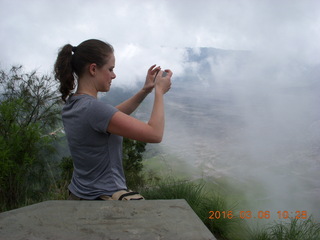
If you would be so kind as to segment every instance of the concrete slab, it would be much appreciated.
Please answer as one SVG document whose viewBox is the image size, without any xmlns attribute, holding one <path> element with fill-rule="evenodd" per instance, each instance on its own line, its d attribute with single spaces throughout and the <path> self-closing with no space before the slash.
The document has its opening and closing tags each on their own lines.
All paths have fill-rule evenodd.
<svg viewBox="0 0 320 240">
<path fill-rule="evenodd" d="M 77 239 L 82 240 L 100 240 L 104 239 L 121 240 L 141 240 L 166 239 L 215 240 L 214 236 L 210 232 L 190 207 L 185 200 L 147 200 L 143 201 L 49 201 L 6 212 L 0 214 L 0 239 L 7 240 L 44 240 L 42 239 L 51 240 L 73 240 Z"/>
</svg>

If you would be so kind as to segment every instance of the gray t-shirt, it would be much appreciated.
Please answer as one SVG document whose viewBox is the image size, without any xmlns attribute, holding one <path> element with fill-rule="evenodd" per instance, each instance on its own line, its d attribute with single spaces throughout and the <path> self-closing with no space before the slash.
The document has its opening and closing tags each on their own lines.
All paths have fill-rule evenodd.
<svg viewBox="0 0 320 240">
<path fill-rule="evenodd" d="M 108 133 L 107 128 L 110 120 L 114 114 L 118 111 L 115 107 L 100 101 L 93 97 L 88 95 L 79 95 L 77 96 L 71 96 L 67 101 L 62 112 L 62 119 L 70 150 L 74 163 L 74 170 L 72 179 L 69 188 L 72 193 L 81 198 L 90 199 L 95 199 L 102 195 L 107 195 L 111 196 L 114 192 L 127 188 L 122 164 L 122 143 L 123 137 Z"/>
</svg>

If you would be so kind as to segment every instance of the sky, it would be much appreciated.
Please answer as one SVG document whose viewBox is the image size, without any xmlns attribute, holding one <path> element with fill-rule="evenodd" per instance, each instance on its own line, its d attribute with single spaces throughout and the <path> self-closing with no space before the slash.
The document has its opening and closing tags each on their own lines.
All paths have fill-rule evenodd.
<svg viewBox="0 0 320 240">
<path fill-rule="evenodd" d="M 36 70 L 42 74 L 47 74 L 52 72 L 54 62 L 59 48 L 68 43 L 76 46 L 86 39 L 97 38 L 111 43 L 115 48 L 117 80 L 115 86 L 130 86 L 138 79 L 144 78 L 147 68 L 153 64 L 157 64 L 164 68 L 170 68 L 176 76 L 180 76 L 185 71 L 183 63 L 185 55 L 183 48 L 188 47 L 196 48 L 203 47 L 211 47 L 225 49 L 258 51 L 270 58 L 274 58 L 274 53 L 278 54 L 277 61 L 284 57 L 295 58 L 305 62 L 315 64 L 319 62 L 320 44 L 320 1 L 298 0 L 200 0 L 195 1 L 187 0 L 93 0 L 89 1 L 79 0 L 29 0 L 25 1 L 15 0 L 0 0 L 0 42 L 2 49 L 0 56 L 0 67 L 7 68 L 15 64 L 22 64 L 27 71 Z"/>
</svg>

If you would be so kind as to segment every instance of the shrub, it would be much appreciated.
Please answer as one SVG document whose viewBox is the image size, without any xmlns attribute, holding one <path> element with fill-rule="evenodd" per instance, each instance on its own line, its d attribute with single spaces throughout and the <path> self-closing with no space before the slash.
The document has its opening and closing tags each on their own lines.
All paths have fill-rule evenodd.
<svg viewBox="0 0 320 240">
<path fill-rule="evenodd" d="M 47 158 L 53 151 L 51 145 L 52 137 L 48 134 L 57 123 L 59 110 L 57 106 L 58 101 L 55 93 L 54 82 L 49 76 L 38 76 L 35 71 L 30 73 L 23 73 L 21 65 L 18 67 L 12 67 L 8 73 L 2 70 L 0 72 L 0 135 L 0 203 L 1 211 L 18 207 L 27 203 L 40 200 L 47 190 L 50 182 L 47 172 Z"/>
</svg>

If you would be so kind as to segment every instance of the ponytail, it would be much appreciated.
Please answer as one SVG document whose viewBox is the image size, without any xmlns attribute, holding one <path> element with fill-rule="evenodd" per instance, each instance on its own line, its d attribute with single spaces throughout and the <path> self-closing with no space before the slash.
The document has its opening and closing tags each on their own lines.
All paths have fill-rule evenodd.
<svg viewBox="0 0 320 240">
<path fill-rule="evenodd" d="M 63 47 L 60 50 L 54 66 L 55 78 L 60 81 L 60 87 L 59 89 L 62 95 L 61 97 L 64 102 L 66 102 L 67 97 L 69 96 L 71 92 L 75 87 L 75 82 L 74 73 L 72 65 L 72 45 L 68 44 Z"/>
</svg>

